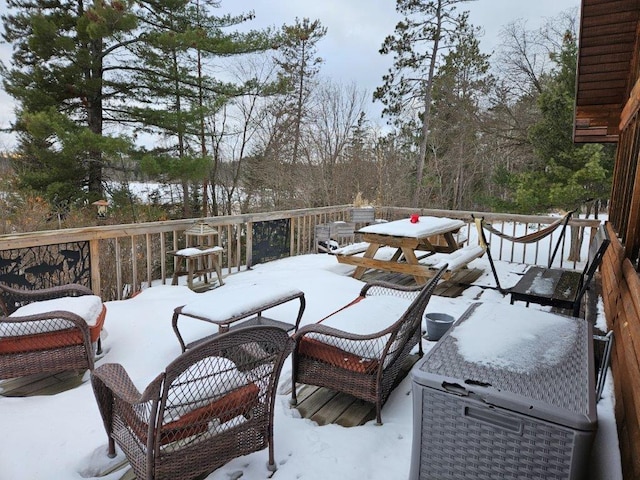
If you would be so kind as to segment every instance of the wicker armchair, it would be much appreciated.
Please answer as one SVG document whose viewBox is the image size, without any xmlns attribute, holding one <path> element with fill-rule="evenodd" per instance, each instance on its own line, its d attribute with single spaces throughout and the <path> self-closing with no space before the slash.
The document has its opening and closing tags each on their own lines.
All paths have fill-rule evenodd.
<svg viewBox="0 0 640 480">
<path fill-rule="evenodd" d="M 99 297 L 94 295 L 91 290 L 81 285 L 73 284 L 37 290 L 27 290 L 17 289 L 0 284 L 0 379 L 5 379 L 41 373 L 53 373 L 68 370 L 93 370 L 95 353 L 100 351 L 100 336 L 107 310 Z"/>
<path fill-rule="evenodd" d="M 135 474 L 138 479 L 188 479 L 209 473 L 232 459 L 269 447 L 269 469 L 275 470 L 273 443 L 273 417 L 276 388 L 283 362 L 291 351 L 293 342 L 284 330 L 268 326 L 256 326 L 237 329 L 217 336 L 190 349 L 178 357 L 140 393 L 133 384 L 123 367 L 118 364 L 104 364 L 92 371 L 92 385 L 109 440 L 108 455 L 115 456 L 115 443 L 123 450 Z"/>
<path fill-rule="evenodd" d="M 389 395 L 398 382 L 403 363 L 415 345 L 419 345 L 419 355 L 422 356 L 421 329 L 423 313 L 439 280 L 446 269 L 446 264 L 425 286 L 406 287 L 380 282 L 367 284 L 362 289 L 359 297 L 353 302 L 315 324 L 305 326 L 294 335 L 295 345 L 293 353 L 292 378 L 293 384 L 291 404 L 297 405 L 295 382 L 329 388 L 375 404 L 377 424 L 381 424 L 381 410 Z M 360 327 L 371 329 L 372 324 L 385 324 L 378 332 L 366 334 L 353 332 Z M 348 331 L 327 325 L 327 320 L 334 320 Z M 375 303 L 367 299 L 380 296 Z M 407 309 L 407 299 L 413 300 Z M 399 303 L 398 298 L 405 300 Z"/>
</svg>

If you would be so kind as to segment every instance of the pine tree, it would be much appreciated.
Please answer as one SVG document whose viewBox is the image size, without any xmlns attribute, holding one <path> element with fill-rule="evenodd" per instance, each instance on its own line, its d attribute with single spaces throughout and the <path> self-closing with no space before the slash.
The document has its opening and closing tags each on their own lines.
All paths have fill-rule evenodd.
<svg viewBox="0 0 640 480">
<path fill-rule="evenodd" d="M 452 49 L 444 55 L 443 63 L 434 79 L 432 121 L 432 132 L 429 151 L 429 172 L 426 176 L 426 186 L 431 189 L 430 203 L 443 208 L 456 209 L 467 209 L 472 207 L 475 193 L 482 190 L 485 176 L 482 154 L 484 140 L 482 134 L 483 101 L 493 87 L 494 79 L 489 73 L 489 55 L 480 53 L 479 40 L 479 29 L 463 22 L 454 36 Z"/>
<path fill-rule="evenodd" d="M 530 139 L 540 163 L 518 177 L 517 199 L 518 205 L 522 211 L 539 212 L 553 208 L 570 209 L 578 206 L 590 198 L 607 198 L 611 172 L 611 153 L 598 144 L 574 145 L 572 137 L 577 51 L 576 37 L 567 30 L 560 51 L 551 55 L 556 67 L 544 80 L 538 103 L 541 113 L 541 118 L 530 130 Z"/>
<path fill-rule="evenodd" d="M 395 27 L 394 34 L 387 37 L 380 50 L 381 54 L 394 54 L 393 66 L 383 78 L 384 84 L 374 92 L 374 99 L 381 100 L 385 105 L 383 115 L 395 118 L 397 122 L 407 124 L 407 119 L 420 121 L 419 150 L 416 162 L 416 181 L 413 198 L 413 206 L 418 208 L 421 198 L 423 174 L 429 139 L 431 115 L 433 82 L 442 53 L 450 47 L 452 37 L 460 25 L 467 22 L 468 12 L 456 15 L 456 5 L 469 0 L 396 0 L 396 10 L 405 17 Z"/>
<path fill-rule="evenodd" d="M 307 117 L 309 100 L 316 76 L 319 72 L 319 67 L 323 60 L 316 55 L 316 44 L 326 35 L 327 29 L 321 25 L 320 20 L 310 21 L 307 17 L 301 21 L 296 17 L 295 24 L 290 26 L 284 25 L 282 29 L 283 38 L 279 48 L 280 54 L 277 63 L 280 68 L 280 77 L 286 83 L 288 92 L 285 101 L 285 123 L 291 126 L 291 134 L 293 141 L 290 163 L 294 165 L 299 161 L 302 126 Z"/>
<path fill-rule="evenodd" d="M 204 0 L 62 0 L 55 2 L 43 0 L 9 0 L 10 14 L 3 16 L 5 27 L 3 38 L 14 45 L 13 68 L 2 68 L 5 90 L 19 102 L 19 113 L 15 128 L 19 136 L 20 171 L 23 184 L 39 189 L 46 188 L 50 196 L 64 196 L 67 201 L 82 199 L 86 190 L 92 198 L 103 195 L 103 172 L 110 160 L 132 154 L 133 142 L 123 135 L 117 136 L 110 132 L 154 133 L 164 137 L 165 147 L 144 156 L 150 171 L 162 172 L 166 177 L 183 179 L 186 206 L 190 197 L 188 182 L 208 176 L 209 159 L 204 148 L 206 118 L 235 96 L 254 86 L 237 85 L 208 75 L 205 66 L 220 58 L 270 50 L 279 37 L 268 30 L 239 33 L 232 28 L 252 18 L 252 14 L 213 16 L 211 10 L 219 7 L 219 2 Z M 55 186 L 62 182 L 65 170 L 70 174 L 64 194 Z M 48 171 L 59 172 L 47 182 Z"/>
<path fill-rule="evenodd" d="M 233 98 L 255 90 L 255 83 L 249 78 L 244 86 L 205 74 L 217 59 L 267 51 L 277 42 L 278 36 L 269 30 L 238 33 L 234 28 L 253 18 L 252 14 L 214 16 L 213 10 L 219 8 L 219 2 L 210 0 L 164 0 L 148 3 L 148 7 L 140 16 L 141 27 L 145 32 L 145 41 L 135 46 L 136 57 L 142 60 L 140 68 L 134 68 L 134 82 L 140 92 L 140 104 L 130 112 L 138 119 L 140 127 L 163 138 L 164 144 L 145 157 L 147 171 L 163 169 L 163 165 L 172 167 L 168 172 L 173 180 L 178 180 L 182 183 L 184 215 L 190 216 L 190 187 L 193 182 L 204 179 L 202 193 L 206 193 L 210 170 L 214 161 L 206 148 L 208 136 L 213 134 L 205 127 L 209 119 Z"/>
<path fill-rule="evenodd" d="M 130 40 L 137 23 L 125 0 L 106 2 L 26 0 L 8 0 L 7 5 L 11 13 L 2 16 L 4 27 L 3 40 L 13 44 L 12 68 L 2 67 L 3 84 L 6 91 L 17 100 L 17 119 L 14 128 L 18 134 L 18 170 L 24 185 L 38 189 L 58 203 L 72 202 L 83 198 L 87 191 L 91 199 L 101 198 L 103 189 L 102 178 L 104 168 L 109 159 L 126 152 L 129 146 L 126 138 L 106 135 L 104 103 L 108 97 L 122 90 L 119 80 L 104 73 L 112 69 L 111 60 Z"/>
</svg>

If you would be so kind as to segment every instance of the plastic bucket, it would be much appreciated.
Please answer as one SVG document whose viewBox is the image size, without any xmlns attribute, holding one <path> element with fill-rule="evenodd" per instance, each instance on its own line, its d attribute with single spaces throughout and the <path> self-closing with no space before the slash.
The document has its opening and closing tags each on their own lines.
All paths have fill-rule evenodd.
<svg viewBox="0 0 640 480">
<path fill-rule="evenodd" d="M 453 316 L 445 313 L 425 313 L 425 321 L 428 341 L 438 341 L 449 329 L 455 320 Z"/>
</svg>

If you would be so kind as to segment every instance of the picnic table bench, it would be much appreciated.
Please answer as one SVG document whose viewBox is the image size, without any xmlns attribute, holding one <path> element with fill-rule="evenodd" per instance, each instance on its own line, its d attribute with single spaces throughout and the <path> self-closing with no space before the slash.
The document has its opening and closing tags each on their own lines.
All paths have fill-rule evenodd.
<svg viewBox="0 0 640 480">
<path fill-rule="evenodd" d="M 235 328 L 259 325 L 275 326 L 287 331 L 297 331 L 305 306 L 304 293 L 297 289 L 279 285 L 270 285 L 228 286 L 200 294 L 198 299 L 185 305 L 175 308 L 172 320 L 172 326 L 183 351 L 215 336 Z M 185 342 L 178 326 L 180 316 L 193 318 L 218 325 L 218 332 L 214 334 L 187 344 Z M 291 323 L 263 316 L 263 312 L 279 305 L 286 303 L 295 299 L 299 300 L 300 304 L 295 322 Z"/>
</svg>

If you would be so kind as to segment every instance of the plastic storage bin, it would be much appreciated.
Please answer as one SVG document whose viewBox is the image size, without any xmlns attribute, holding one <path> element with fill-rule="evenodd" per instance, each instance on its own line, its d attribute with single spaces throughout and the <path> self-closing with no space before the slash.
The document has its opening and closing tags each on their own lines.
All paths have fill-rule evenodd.
<svg viewBox="0 0 640 480">
<path fill-rule="evenodd" d="M 412 370 L 413 416 L 414 426 L 410 480 L 482 479 L 582 479 L 597 426 L 593 353 L 591 325 L 584 320 L 511 305 L 474 304 Z"/>
</svg>

